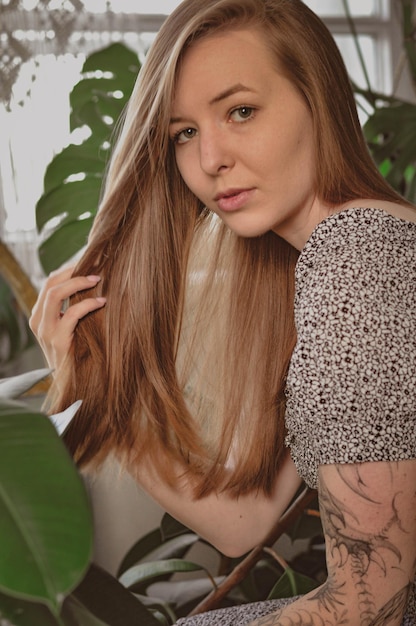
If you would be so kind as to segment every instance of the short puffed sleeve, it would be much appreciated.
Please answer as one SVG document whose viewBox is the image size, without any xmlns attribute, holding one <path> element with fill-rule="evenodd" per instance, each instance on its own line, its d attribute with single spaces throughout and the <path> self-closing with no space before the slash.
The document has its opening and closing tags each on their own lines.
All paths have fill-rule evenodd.
<svg viewBox="0 0 416 626">
<path fill-rule="evenodd" d="M 290 364 L 286 386 L 287 405 L 286 410 L 287 444 L 300 474 L 311 487 L 317 488 L 317 471 L 320 464 L 349 463 L 416 458 L 416 224 L 393 217 L 381 210 L 357 208 L 338 213 L 318 225 L 301 254 L 296 271 L 295 317 L 297 333 L 297 341 Z"/>
</svg>

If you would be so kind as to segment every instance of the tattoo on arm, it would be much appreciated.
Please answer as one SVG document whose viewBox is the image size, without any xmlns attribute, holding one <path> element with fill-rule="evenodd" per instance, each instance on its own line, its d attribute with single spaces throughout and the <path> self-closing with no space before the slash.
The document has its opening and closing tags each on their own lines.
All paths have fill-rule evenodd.
<svg viewBox="0 0 416 626">
<path fill-rule="evenodd" d="M 283 611 L 281 611 L 262 617 L 247 626 L 331 626 L 347 624 L 348 622 L 341 618 L 338 622 L 329 621 L 317 612 L 304 609 L 298 609 L 296 610 L 291 610 L 290 616 L 282 615 Z"/>
<path fill-rule="evenodd" d="M 386 550 L 395 555 L 398 562 L 402 561 L 400 551 L 386 538 L 386 528 L 375 534 L 368 532 L 352 510 L 338 499 L 336 495 L 330 491 L 326 484 L 322 484 L 320 494 L 320 508 L 325 530 L 326 539 L 331 542 L 331 553 L 333 557 L 337 557 L 342 566 L 348 558 L 355 559 L 360 574 L 365 574 L 372 561 L 377 564 L 386 573 L 386 565 L 382 550 Z M 391 509 L 387 526 L 400 525 L 393 496 L 390 505 Z M 344 472 L 341 468 L 337 468 L 339 476 L 343 478 Z M 375 503 L 373 499 L 367 498 L 369 502 Z M 366 498 L 364 492 L 361 497 Z"/>
<path fill-rule="evenodd" d="M 388 603 L 380 610 L 375 618 L 369 626 L 385 626 L 389 624 L 394 624 L 402 618 L 404 606 L 406 607 L 407 602 L 412 585 L 410 584 L 394 595 Z"/>
<path fill-rule="evenodd" d="M 269 615 L 267 615 L 253 622 L 253 626 L 340 626 L 348 624 L 347 610 L 345 606 L 341 613 L 333 615 L 329 618 L 325 618 L 320 613 L 312 612 L 305 610 L 295 610 L 294 615 L 282 617 L 283 609 Z M 403 613 L 403 607 L 406 605 L 410 589 L 412 585 L 408 585 L 397 593 L 378 613 L 376 617 L 370 621 L 365 618 L 361 620 L 361 624 L 367 626 L 386 626 L 397 623 L 401 618 Z M 318 594 L 313 597 L 318 597 Z M 325 598 L 324 602 L 328 601 Z M 338 600 L 335 600 L 336 605 Z M 324 589 L 322 591 L 324 596 Z"/>
<path fill-rule="evenodd" d="M 320 507 L 328 552 L 334 573 L 341 568 L 347 568 L 354 584 L 360 610 L 361 625 L 366 626 L 393 623 L 388 621 L 387 612 L 394 611 L 396 615 L 403 613 L 408 595 L 407 586 L 404 591 L 396 594 L 381 610 L 377 610 L 375 597 L 376 591 L 373 581 L 374 570 L 378 569 L 384 577 L 391 574 L 392 569 L 401 570 L 402 554 L 389 535 L 391 529 L 397 529 L 405 533 L 396 504 L 398 493 L 392 479 L 392 466 L 388 463 L 387 470 L 386 499 L 380 503 L 366 483 L 365 470 L 360 466 L 337 466 L 336 471 L 341 483 L 367 506 L 369 511 L 383 508 L 384 522 L 381 528 L 367 530 L 365 520 L 359 518 L 351 506 L 342 501 L 323 481 L 320 487 Z M 322 587 L 325 603 L 324 607 L 328 609 L 329 587 Z M 372 566 L 372 574 L 368 572 Z M 334 606 L 329 603 L 329 608 Z M 338 592 L 338 600 L 341 600 Z"/>
<path fill-rule="evenodd" d="M 325 536 L 327 553 L 328 579 L 324 584 L 304 597 L 270 614 L 253 621 L 247 626 L 340 626 L 354 623 L 354 626 L 396 626 L 401 623 L 413 585 L 416 566 L 416 521 L 415 517 L 416 499 L 414 465 L 404 468 L 397 463 L 382 462 L 378 464 L 335 465 L 327 467 L 320 473 L 319 498 L 321 515 Z M 380 604 L 380 587 L 385 598 L 384 605 Z"/>
</svg>

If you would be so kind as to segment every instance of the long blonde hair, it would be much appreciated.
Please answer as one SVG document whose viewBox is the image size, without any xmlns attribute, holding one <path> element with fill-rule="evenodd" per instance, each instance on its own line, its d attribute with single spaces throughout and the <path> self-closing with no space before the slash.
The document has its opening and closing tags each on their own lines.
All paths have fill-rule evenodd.
<svg viewBox="0 0 416 626">
<path fill-rule="evenodd" d="M 79 466 L 96 466 L 112 451 L 132 465 L 148 454 L 163 480 L 172 481 L 171 461 L 177 463 L 194 478 L 195 494 L 200 497 L 214 489 L 226 489 L 236 495 L 258 488 L 270 493 L 284 449 L 285 376 L 296 339 L 293 315 L 294 274 L 298 252 L 272 232 L 250 240 L 237 237 L 207 211 L 185 185 L 178 172 L 167 132 L 178 67 L 187 47 L 200 38 L 221 30 L 253 26 L 262 32 L 279 65 L 303 95 L 312 113 L 316 147 L 316 192 L 321 199 L 335 205 L 361 196 L 402 201 L 377 172 L 362 135 L 348 77 L 335 43 L 320 19 L 298 0 L 185 0 L 163 24 L 140 72 L 109 169 L 102 200 L 86 250 L 75 272 L 79 274 L 99 273 L 103 280 L 93 292 L 107 295 L 107 307 L 82 319 L 76 329 L 73 350 L 51 396 L 51 411 L 60 410 L 81 397 L 83 404 L 64 436 L 67 445 Z"/>
</svg>

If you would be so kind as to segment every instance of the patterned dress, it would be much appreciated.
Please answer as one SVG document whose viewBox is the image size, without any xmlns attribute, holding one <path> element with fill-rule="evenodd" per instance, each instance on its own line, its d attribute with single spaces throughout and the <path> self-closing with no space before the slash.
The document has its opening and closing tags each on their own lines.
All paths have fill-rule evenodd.
<svg viewBox="0 0 416 626">
<path fill-rule="evenodd" d="M 416 455 L 416 224 L 394 217 L 380 209 L 352 208 L 328 217 L 316 227 L 301 253 L 296 268 L 295 318 L 298 338 L 291 360 L 287 379 L 286 442 L 299 473 L 309 486 L 317 488 L 318 466 L 324 464 L 413 459 Z M 255 618 L 269 613 L 293 599 L 268 601 L 221 609 L 178 621 L 178 626 L 243 626 Z M 415 585 L 402 626 L 416 626 L 416 589 Z"/>
</svg>

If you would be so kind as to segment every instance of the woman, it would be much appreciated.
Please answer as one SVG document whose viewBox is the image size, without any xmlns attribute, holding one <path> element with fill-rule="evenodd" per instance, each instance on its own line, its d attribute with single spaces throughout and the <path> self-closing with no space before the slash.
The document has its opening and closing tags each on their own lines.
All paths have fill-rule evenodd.
<svg viewBox="0 0 416 626">
<path fill-rule="evenodd" d="M 293 497 L 303 479 L 318 491 L 327 549 L 328 580 L 316 590 L 286 605 L 265 603 L 217 611 L 183 621 L 186 626 L 205 624 L 416 624 L 413 587 L 416 559 L 415 318 L 415 209 L 390 188 L 375 168 L 363 139 L 346 71 L 330 34 L 319 19 L 299 0 L 186 0 L 168 17 L 147 57 L 129 105 L 122 132 L 109 169 L 102 203 L 83 257 L 75 269 L 55 274 L 48 279 L 31 316 L 31 326 L 56 372 L 51 411 L 58 411 L 80 397 L 83 404 L 64 437 L 79 467 L 96 467 L 110 452 L 116 454 L 145 490 L 173 515 L 230 556 L 242 555 L 264 538 Z M 61 313 L 62 302 L 71 297 L 69 309 Z"/>
</svg>

